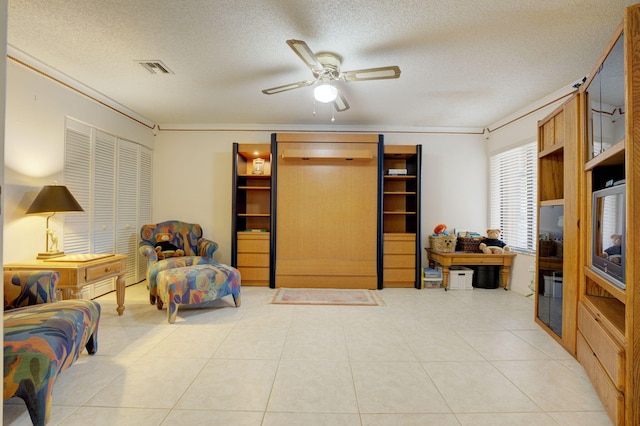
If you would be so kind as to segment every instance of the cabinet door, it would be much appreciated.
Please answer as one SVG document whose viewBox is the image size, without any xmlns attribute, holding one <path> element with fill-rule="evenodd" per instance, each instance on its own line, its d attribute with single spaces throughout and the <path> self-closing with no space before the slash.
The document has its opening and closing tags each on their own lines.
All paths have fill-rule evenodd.
<svg viewBox="0 0 640 426">
<path fill-rule="evenodd" d="M 97 130 L 94 147 L 94 177 L 92 199 L 92 206 L 93 248 L 90 252 L 97 253 L 114 253 L 115 245 L 115 175 L 116 137 Z"/>
<path fill-rule="evenodd" d="M 64 166 L 65 184 L 85 211 L 64 215 L 64 243 L 63 250 L 68 253 L 90 253 L 90 215 L 92 210 L 91 201 L 91 183 L 92 173 L 91 166 L 92 152 L 91 147 L 92 129 L 85 125 L 72 121 L 67 121 L 65 132 L 65 161 Z"/>
<path fill-rule="evenodd" d="M 136 260 L 138 256 L 137 248 L 138 244 L 137 198 L 138 194 L 138 144 L 124 140 L 118 140 L 117 176 L 117 195 L 116 210 L 117 214 L 116 231 L 116 252 L 128 256 L 127 271 L 125 275 L 125 285 L 136 283 Z"/>
<path fill-rule="evenodd" d="M 152 203 L 152 170 L 153 158 L 151 150 L 143 146 L 139 146 L 139 171 L 138 176 L 139 180 L 138 189 L 138 212 L 136 232 L 136 248 L 139 243 L 139 231 L 144 224 L 151 223 L 151 219 L 152 213 L 151 209 Z M 136 268 L 136 276 L 135 281 L 138 282 L 146 278 L 147 262 L 136 250 L 135 260 L 137 265 Z M 128 262 L 133 262 L 133 259 L 128 259 Z"/>
</svg>

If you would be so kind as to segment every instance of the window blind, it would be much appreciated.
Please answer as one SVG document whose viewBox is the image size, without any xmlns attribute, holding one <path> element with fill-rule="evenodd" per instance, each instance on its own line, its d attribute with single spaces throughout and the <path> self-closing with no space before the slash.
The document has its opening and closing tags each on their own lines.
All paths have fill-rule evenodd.
<svg viewBox="0 0 640 426">
<path fill-rule="evenodd" d="M 536 205 L 537 195 L 537 162 L 536 141 L 490 156 L 490 227 L 501 228 L 501 239 L 513 249 L 534 254 L 536 246 L 536 233 L 537 211 Z"/>
</svg>

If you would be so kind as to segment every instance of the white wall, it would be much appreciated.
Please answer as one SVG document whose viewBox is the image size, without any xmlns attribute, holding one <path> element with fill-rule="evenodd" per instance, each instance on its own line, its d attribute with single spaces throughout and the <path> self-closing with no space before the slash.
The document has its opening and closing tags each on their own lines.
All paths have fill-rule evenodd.
<svg viewBox="0 0 640 426">
<path fill-rule="evenodd" d="M 7 61 L 4 210 L 4 228 L 3 249 L 5 262 L 33 259 L 38 252 L 44 250 L 44 216 L 25 216 L 24 212 L 42 186 L 55 180 L 64 183 L 62 172 L 64 153 L 64 122 L 68 116 L 120 137 L 142 143 L 154 149 L 153 221 L 179 219 L 200 223 L 206 236 L 220 243 L 218 261 L 230 263 L 231 231 L 232 142 L 270 144 L 271 130 L 240 130 L 236 131 L 194 130 L 159 131 L 155 138 L 149 128 L 114 111 L 17 63 Z M 495 130 L 482 135 L 451 132 L 406 132 L 380 131 L 385 137 L 385 144 L 423 144 L 422 240 L 425 246 L 434 226 L 443 222 L 451 229 L 485 232 L 488 222 L 488 155 L 537 138 L 537 122 L 561 103 L 552 101 L 571 91 L 569 86 L 488 127 Z M 524 294 L 530 293 L 528 285 L 533 275 L 528 269 L 534 264 L 534 256 L 518 255 L 513 269 L 512 290 Z M 51 222 L 60 235 L 61 222 L 54 217 Z"/>
<path fill-rule="evenodd" d="M 270 144 L 272 131 L 206 131 L 160 131 L 156 137 L 154 153 L 154 187 L 153 222 L 176 219 L 199 223 L 203 227 L 204 236 L 219 242 L 217 260 L 228 264 L 231 258 L 232 142 Z M 405 133 L 382 132 L 386 144 L 423 145 L 422 191 L 422 207 L 423 245 L 428 241 L 428 237 L 437 223 L 446 223 L 450 229 L 485 231 L 487 220 L 487 169 L 486 152 L 482 135 L 467 134 Z"/>
<path fill-rule="evenodd" d="M 63 184 L 64 144 L 65 118 L 70 117 L 89 124 L 117 136 L 153 147 L 154 142 L 152 130 L 58 83 L 15 62 L 7 60 L 6 121 L 4 171 L 3 247 L 5 263 L 34 259 L 39 252 L 45 251 L 45 215 L 24 215 L 27 209 L 43 185 L 56 181 Z M 55 215 L 50 223 L 58 235 L 62 235 L 63 215 Z M 65 248 L 61 239 L 60 250 Z"/>
</svg>

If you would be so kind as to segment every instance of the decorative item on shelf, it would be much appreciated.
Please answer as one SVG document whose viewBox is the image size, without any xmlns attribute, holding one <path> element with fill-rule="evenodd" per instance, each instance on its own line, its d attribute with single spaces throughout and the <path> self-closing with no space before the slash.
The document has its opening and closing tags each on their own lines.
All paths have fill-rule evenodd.
<svg viewBox="0 0 640 426">
<path fill-rule="evenodd" d="M 264 174 L 264 168 L 265 160 L 261 158 L 256 158 L 254 159 L 253 160 L 253 169 L 252 173 L 261 175 Z"/>
<path fill-rule="evenodd" d="M 430 242 L 430 246 L 432 250 L 440 252 L 454 252 L 456 247 L 456 243 L 457 237 L 454 231 L 450 236 L 447 230 L 447 225 L 442 223 L 434 226 L 433 234 L 429 236 Z"/>
<path fill-rule="evenodd" d="M 444 234 L 432 235 L 429 236 L 431 249 L 435 251 L 447 253 L 455 251 L 457 237 L 454 235 L 449 235 L 442 233 Z"/>
<path fill-rule="evenodd" d="M 483 253 L 479 246 L 482 240 L 482 237 L 464 237 L 458 236 L 457 238 L 456 251 L 459 251 L 471 253 Z"/>
<path fill-rule="evenodd" d="M 539 254 L 538 252 L 539 257 L 552 257 L 556 256 L 556 252 L 557 246 L 554 241 L 546 239 L 541 239 L 538 246 Z"/>
<path fill-rule="evenodd" d="M 58 185 L 54 181 L 54 184 L 44 186 L 32 203 L 25 214 L 34 214 L 49 213 L 46 219 L 46 252 L 37 254 L 37 259 L 45 259 L 63 256 L 65 252 L 58 250 L 58 239 L 53 229 L 49 227 L 49 219 L 58 212 L 80 212 L 84 211 L 65 185 Z M 51 244 L 48 243 L 51 239 Z"/>
</svg>

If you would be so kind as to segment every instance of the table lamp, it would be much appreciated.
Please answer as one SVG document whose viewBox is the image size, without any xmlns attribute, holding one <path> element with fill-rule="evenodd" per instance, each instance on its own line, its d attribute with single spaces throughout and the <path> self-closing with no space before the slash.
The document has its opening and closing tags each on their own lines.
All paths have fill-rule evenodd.
<svg viewBox="0 0 640 426">
<path fill-rule="evenodd" d="M 58 257 L 64 255 L 63 251 L 58 250 L 58 239 L 53 229 L 49 228 L 49 219 L 58 212 L 65 212 L 84 211 L 65 185 L 53 184 L 44 186 L 32 203 L 25 214 L 51 213 L 46 217 L 46 252 L 38 254 L 37 259 L 46 259 Z M 49 244 L 49 239 L 51 239 L 51 247 Z"/>
</svg>

